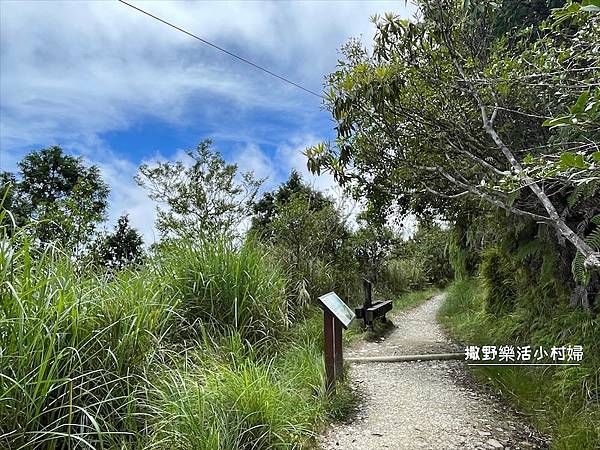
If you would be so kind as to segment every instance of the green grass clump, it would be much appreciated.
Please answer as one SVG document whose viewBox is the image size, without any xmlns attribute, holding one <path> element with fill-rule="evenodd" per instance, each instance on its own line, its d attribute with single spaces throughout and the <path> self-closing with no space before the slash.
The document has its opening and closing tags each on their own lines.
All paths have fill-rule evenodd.
<svg viewBox="0 0 600 450">
<path fill-rule="evenodd" d="M 75 264 L 56 247 L 30 242 L 25 229 L 10 233 L 0 225 L 0 448 L 17 449 L 281 449 L 307 448 L 312 443 L 315 434 L 334 412 L 339 417 L 352 399 L 345 389 L 343 397 L 325 393 L 320 316 L 316 313 L 305 319 L 297 317 L 293 327 L 286 307 L 288 282 L 283 272 L 262 249 L 249 242 L 237 248 L 223 242 L 170 246 L 134 269 L 106 273 Z"/>
<path fill-rule="evenodd" d="M 201 241 L 192 245 L 186 243 L 174 244 L 164 252 L 162 262 L 181 298 L 180 309 L 182 314 L 193 327 L 198 323 L 211 327 L 211 333 L 226 333 L 232 329 L 239 333 L 243 338 L 255 343 L 274 338 L 291 324 L 292 318 L 288 313 L 286 294 L 286 279 L 283 272 L 260 246 L 251 241 L 247 241 L 238 248 L 229 241 L 222 239 L 213 241 Z"/>
<path fill-rule="evenodd" d="M 183 374 L 179 371 L 165 373 L 161 378 L 165 382 L 159 384 L 155 414 L 159 419 L 151 447 L 194 450 L 243 449 L 287 449 L 300 448 L 311 438 L 316 416 L 320 417 L 318 409 L 319 402 L 305 398 L 293 388 L 292 380 L 278 378 L 276 369 L 271 365 L 248 360 L 239 366 L 217 365 L 208 371 L 204 370 Z"/>
<path fill-rule="evenodd" d="M 481 280 L 471 279 L 456 282 L 450 286 L 447 300 L 439 312 L 439 321 L 457 338 L 471 345 L 530 345 L 534 348 L 540 344 L 547 349 L 555 345 L 584 345 L 584 355 L 581 366 L 547 367 L 471 367 L 476 378 L 488 384 L 521 411 L 525 413 L 538 428 L 552 436 L 552 449 L 568 450 L 593 449 L 600 447 L 600 326 L 598 314 L 568 308 L 566 298 L 561 302 L 555 299 L 553 308 L 541 310 L 533 304 L 530 309 L 520 305 L 508 314 L 490 314 L 487 308 L 486 291 Z M 521 305 L 526 302 L 526 298 L 516 298 L 516 304 Z"/>
<path fill-rule="evenodd" d="M 500 314 L 509 312 L 513 310 L 515 305 L 517 293 L 517 288 L 514 275 L 516 270 L 515 266 L 510 259 L 505 256 L 502 251 L 496 248 L 490 248 L 484 252 L 482 263 L 480 269 L 484 286 L 486 311 L 492 314 Z"/>
<path fill-rule="evenodd" d="M 153 426 L 152 440 L 147 448 L 192 450 L 265 449 L 293 449 L 312 448 L 318 430 L 329 420 L 335 420 L 349 415 L 356 403 L 356 397 L 344 382 L 338 384 L 335 395 L 325 391 L 325 377 L 321 347 L 321 336 L 310 332 L 321 319 L 317 312 L 289 330 L 280 342 L 280 346 L 271 356 L 257 355 L 253 358 L 248 358 L 249 349 L 236 343 L 228 346 L 228 358 L 222 359 L 222 349 L 204 350 L 201 356 L 190 358 L 198 362 L 158 374 L 154 391 L 150 394 L 153 416 L 160 418 Z M 231 337 L 230 342 L 240 342 L 238 338 Z"/>
<path fill-rule="evenodd" d="M 127 438 L 127 431 L 137 431 L 140 425 L 136 403 L 136 393 L 144 378 L 144 373 L 169 326 L 175 300 L 171 290 L 161 283 L 151 268 L 136 272 L 124 271 L 111 278 L 100 275 L 80 276 L 72 262 L 57 249 L 49 246 L 34 250 L 23 232 L 0 238 L 0 333 L 2 344 L 0 356 L 0 442 L 11 448 L 69 448 L 110 446 Z"/>
</svg>

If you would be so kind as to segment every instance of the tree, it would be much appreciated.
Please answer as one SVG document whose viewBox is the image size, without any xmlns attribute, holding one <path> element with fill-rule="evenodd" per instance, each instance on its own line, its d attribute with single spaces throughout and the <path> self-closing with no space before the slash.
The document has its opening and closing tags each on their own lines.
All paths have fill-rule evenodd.
<svg viewBox="0 0 600 450">
<path fill-rule="evenodd" d="M 345 229 L 339 213 L 330 200 L 326 206 L 316 209 L 312 204 L 313 199 L 301 191 L 292 195 L 289 200 L 276 205 L 277 212 L 276 216 L 269 226 L 270 230 L 271 240 L 274 244 L 284 246 L 290 253 L 293 260 L 292 267 L 304 264 L 312 257 L 326 257 L 330 259 L 340 245 Z"/>
<path fill-rule="evenodd" d="M 19 164 L 19 177 L 6 173 L 2 175 L 4 184 L 13 186 L 9 194 L 9 203 L 5 208 L 13 208 L 19 225 L 32 221 L 35 225 L 29 228 L 41 242 L 51 242 L 60 243 L 64 248 L 72 250 L 75 255 L 79 255 L 83 247 L 88 244 L 97 226 L 105 217 L 109 189 L 102 179 L 98 167 L 93 165 L 86 167 L 80 158 L 64 154 L 62 147 L 54 146 L 31 152 Z"/>
<path fill-rule="evenodd" d="M 237 165 L 226 163 L 218 152 L 211 150 L 211 140 L 204 140 L 195 149 L 185 152 L 191 160 L 189 165 L 181 161 L 172 162 L 160 162 L 153 166 L 142 165 L 135 179 L 140 186 L 148 190 L 150 198 L 164 204 L 166 208 L 157 207 L 158 212 L 157 227 L 164 238 L 187 238 L 210 237 L 219 234 L 233 235 L 240 224 L 250 215 L 253 202 L 262 181 L 255 179 L 251 172 L 239 173 Z"/>
<path fill-rule="evenodd" d="M 496 36 L 492 23 L 507 2 L 496 3 L 483 1 L 427 0 L 420 2 L 421 21 L 412 23 L 392 15 L 375 19 L 377 30 L 372 55 L 357 42 L 350 42 L 344 50 L 346 58 L 329 78 L 328 106 L 337 124 L 336 145 L 322 144 L 308 150 L 309 168 L 314 171 L 330 170 L 341 183 L 353 185 L 360 194 L 386 207 L 392 202 L 402 211 L 426 215 L 442 214 L 451 218 L 466 205 L 484 204 L 552 227 L 582 254 L 587 267 L 600 267 L 600 253 L 588 243 L 571 222 L 583 220 L 581 216 L 600 213 L 600 205 L 592 197 L 587 212 L 568 210 L 565 199 L 574 186 L 557 177 L 542 183 L 525 168 L 527 160 L 559 160 L 566 150 L 577 148 L 584 160 L 593 160 L 598 144 L 596 133 L 582 131 L 577 141 L 556 140 L 556 131 L 544 126 L 544 122 L 560 114 L 563 104 L 576 104 L 584 91 L 599 90 L 598 58 L 600 37 L 597 14 L 583 11 L 586 20 L 544 24 L 540 29 L 524 28 L 517 40 Z"/>
<path fill-rule="evenodd" d="M 359 229 L 354 232 L 351 238 L 354 255 L 360 265 L 363 276 L 369 278 L 373 283 L 377 283 L 383 266 L 386 260 L 390 255 L 394 247 L 398 244 L 399 240 L 394 234 L 393 230 L 384 224 L 373 221 L 363 220 Z"/>
<path fill-rule="evenodd" d="M 288 204 L 296 194 L 300 194 L 306 198 L 308 207 L 312 211 L 318 211 L 324 208 L 331 206 L 331 201 L 322 193 L 316 190 L 304 183 L 301 176 L 296 170 L 292 170 L 287 181 L 280 186 L 277 190 L 264 193 L 259 201 L 253 205 L 253 213 L 251 231 L 262 235 L 263 238 L 269 238 L 268 234 L 273 231 L 270 225 L 277 217 L 283 206 Z"/>
<path fill-rule="evenodd" d="M 113 233 L 107 235 L 99 239 L 96 244 L 95 258 L 103 265 L 109 268 L 119 270 L 128 265 L 140 262 L 144 254 L 143 245 L 143 239 L 140 233 L 129 224 L 129 218 L 126 214 L 119 217 Z"/>
<path fill-rule="evenodd" d="M 332 199 L 305 183 L 296 171 L 292 171 L 287 181 L 273 191 L 264 193 L 260 200 L 255 204 L 250 235 L 254 235 L 268 245 L 288 269 L 292 284 L 291 291 L 295 293 L 295 300 L 302 306 L 310 298 L 333 289 L 345 298 L 349 296 L 353 286 L 356 264 L 350 245 L 350 231 L 343 216 Z"/>
<path fill-rule="evenodd" d="M 301 304 L 312 298 L 334 289 L 347 298 L 348 287 L 352 282 L 354 261 L 348 244 L 350 233 L 340 213 L 331 200 L 327 199 L 322 207 L 316 208 L 313 203 L 316 199 L 303 192 L 296 192 L 283 202 L 276 202 L 276 211 L 273 219 L 261 237 L 272 245 L 274 252 L 288 269 L 293 284 L 292 288 Z"/>
</svg>

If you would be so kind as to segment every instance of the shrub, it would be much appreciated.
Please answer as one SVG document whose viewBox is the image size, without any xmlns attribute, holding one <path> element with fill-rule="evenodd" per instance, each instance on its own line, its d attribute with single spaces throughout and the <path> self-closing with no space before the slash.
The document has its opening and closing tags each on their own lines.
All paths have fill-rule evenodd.
<svg viewBox="0 0 600 450">
<path fill-rule="evenodd" d="M 282 271 L 261 248 L 249 241 L 238 248 L 223 242 L 204 243 L 191 247 L 182 243 L 165 248 L 135 270 L 127 269 L 99 276 L 77 266 L 57 248 L 40 245 L 33 250 L 23 229 L 10 235 L 0 230 L 0 286 L 0 448 L 63 449 L 104 448 L 134 449 L 285 449 L 302 448 L 312 439 L 315 429 L 326 420 L 332 401 L 325 392 L 320 320 L 307 320 L 290 329 L 286 309 L 286 279 Z M 179 340 L 181 313 L 197 324 L 193 347 Z M 336 410 L 343 411 L 349 395 L 336 403 Z M 273 344 L 267 350 L 256 342 Z"/>
<path fill-rule="evenodd" d="M 517 287 L 515 278 L 516 268 L 506 256 L 497 248 L 491 248 L 483 252 L 483 257 L 480 269 L 480 274 L 483 281 L 485 292 L 485 297 L 486 311 L 492 314 L 499 314 L 508 312 L 514 309 L 517 293 Z"/>
<path fill-rule="evenodd" d="M 312 439 L 314 428 L 324 420 L 327 400 L 324 390 L 322 358 L 319 352 L 309 346 L 300 345 L 285 352 L 285 359 L 259 362 L 244 358 L 225 364 L 209 357 L 210 363 L 203 368 L 193 367 L 184 373 L 170 370 L 160 375 L 152 394 L 152 414 L 159 419 L 156 424 L 150 448 L 189 450 L 269 449 L 302 449 Z"/>
<path fill-rule="evenodd" d="M 408 257 L 406 258 L 389 260 L 385 264 L 382 273 L 382 284 L 390 293 L 394 294 L 424 287 L 427 283 L 427 278 L 423 260 L 419 258 Z"/>
</svg>

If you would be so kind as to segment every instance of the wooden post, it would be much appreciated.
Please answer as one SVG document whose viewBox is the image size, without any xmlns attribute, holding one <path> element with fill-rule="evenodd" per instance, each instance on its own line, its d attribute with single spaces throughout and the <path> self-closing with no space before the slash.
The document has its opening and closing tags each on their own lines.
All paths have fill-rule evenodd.
<svg viewBox="0 0 600 450">
<path fill-rule="evenodd" d="M 335 318 L 333 314 L 328 310 L 324 308 L 324 354 L 325 360 L 326 382 L 327 391 L 335 389 L 336 374 L 335 351 L 335 340 L 334 336 Z"/>
<path fill-rule="evenodd" d="M 326 390 L 330 391 L 335 389 L 336 380 L 343 378 L 342 328 L 347 328 L 355 317 L 354 312 L 333 292 L 320 296 L 319 300 L 323 308 L 324 338 L 324 353 L 326 377 Z"/>
<path fill-rule="evenodd" d="M 364 303 L 364 308 L 365 310 L 371 307 L 372 305 L 372 283 L 368 280 L 363 278 Z"/>
<path fill-rule="evenodd" d="M 368 279 L 363 279 L 364 303 L 364 324 L 373 330 L 373 322 L 371 317 L 367 317 L 368 313 L 368 309 L 372 307 L 372 284 Z"/>
<path fill-rule="evenodd" d="M 335 379 L 338 380 L 343 377 L 343 359 L 342 336 L 342 326 L 337 319 L 333 318 L 334 334 L 334 351 L 335 373 Z"/>
</svg>

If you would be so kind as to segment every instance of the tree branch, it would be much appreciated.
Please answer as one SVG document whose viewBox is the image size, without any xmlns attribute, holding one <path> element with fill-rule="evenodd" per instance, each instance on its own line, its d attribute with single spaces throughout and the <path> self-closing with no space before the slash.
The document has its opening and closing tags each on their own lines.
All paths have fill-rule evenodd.
<svg viewBox="0 0 600 450">
<path fill-rule="evenodd" d="M 459 74 L 463 82 L 479 107 L 484 129 L 509 162 L 511 166 L 515 168 L 527 185 L 534 193 L 549 215 L 544 221 L 552 225 L 584 255 L 586 264 L 591 267 L 600 267 L 600 252 L 597 252 L 569 227 L 560 217 L 556 209 L 549 198 L 536 181 L 525 173 L 522 166 L 513 153 L 499 135 L 493 125 L 493 119 L 497 109 L 495 109 L 490 119 L 487 108 L 480 95 L 466 75 L 464 70 L 458 59 L 453 43 L 448 34 L 446 27 L 442 26 L 441 30 L 452 63 Z M 509 207 L 494 199 L 493 203 L 515 213 L 516 209 Z M 449 180 L 448 176 L 442 173 Z"/>
</svg>

